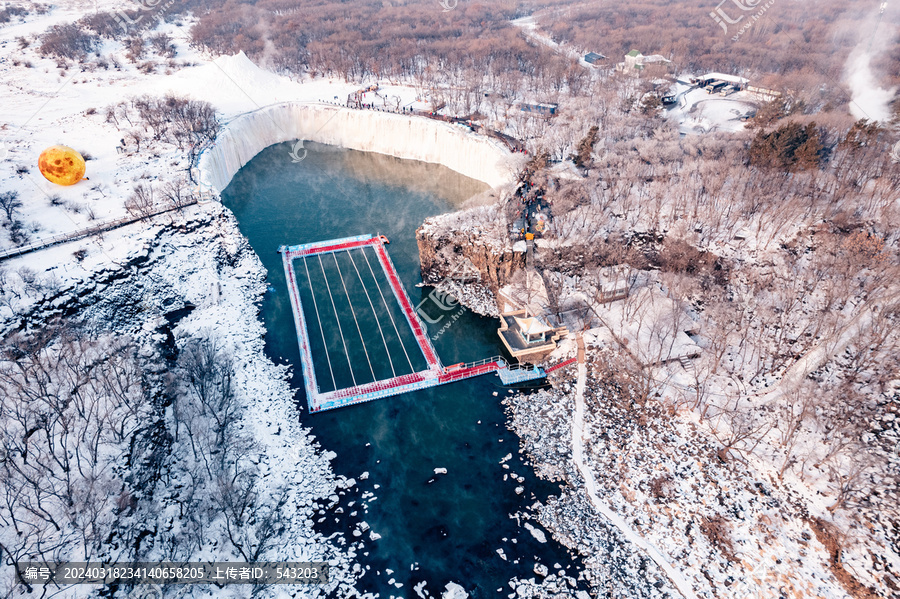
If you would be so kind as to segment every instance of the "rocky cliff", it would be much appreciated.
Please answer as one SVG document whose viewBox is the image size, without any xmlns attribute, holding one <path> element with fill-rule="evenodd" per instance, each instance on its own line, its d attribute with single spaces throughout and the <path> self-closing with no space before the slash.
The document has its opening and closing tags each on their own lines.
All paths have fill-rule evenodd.
<svg viewBox="0 0 900 599">
<path fill-rule="evenodd" d="M 451 293 L 472 310 L 483 314 L 494 315 L 498 313 L 494 296 L 501 287 L 509 283 L 515 271 L 525 268 L 525 253 L 514 251 L 507 234 L 499 208 L 495 205 L 480 207 L 430 218 L 416 231 L 423 281 L 427 284 L 436 285 L 443 291 Z"/>
</svg>

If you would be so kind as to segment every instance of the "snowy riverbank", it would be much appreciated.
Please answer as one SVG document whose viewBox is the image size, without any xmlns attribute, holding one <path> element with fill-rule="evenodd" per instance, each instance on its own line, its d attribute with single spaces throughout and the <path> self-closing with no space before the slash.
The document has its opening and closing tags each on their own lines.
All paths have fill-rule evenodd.
<svg viewBox="0 0 900 599">
<path fill-rule="evenodd" d="M 891 501 L 883 501 L 884 510 L 854 508 L 868 520 L 864 524 L 828 509 L 835 502 L 820 465 L 810 459 L 805 480 L 792 475 L 782 459 L 767 457 L 759 440 L 750 450 L 738 451 L 734 440 L 752 429 L 729 420 L 727 410 L 689 410 L 696 398 L 688 376 L 704 366 L 702 360 L 673 362 L 649 381 L 641 370 L 633 380 L 621 347 L 599 328 L 584 334 L 591 347 L 585 384 L 576 387 L 574 367 L 552 373 L 552 388 L 506 399 L 510 425 L 539 477 L 567 484 L 558 497 L 534 508 L 538 520 L 559 541 L 585 558 L 585 575 L 597 592 L 611 592 L 613 596 L 765 598 L 779 596 L 813 596 L 834 599 L 892 596 L 895 535 L 891 530 Z M 481 277 L 492 280 L 491 267 L 500 260 L 480 260 L 473 249 L 497 239 L 493 231 L 483 234 L 484 229 L 500 226 L 481 209 L 431 218 L 419 233 L 426 240 L 423 264 L 433 264 L 438 275 L 468 271 L 470 262 L 478 267 Z M 846 347 L 845 340 L 855 334 L 863 312 L 823 346 L 808 352 L 780 380 L 802 379 Z M 746 393 L 769 399 L 783 397 L 764 382 Z M 549 362 L 571 357 L 574 344 L 565 339 Z M 615 317 L 618 306 L 606 304 L 599 312 L 606 322 L 627 322 Z M 874 431 L 889 430 L 896 414 L 886 412 L 873 426 Z M 706 392 L 718 399 L 730 392 L 727 383 Z M 575 287 L 569 277 L 563 286 L 576 294 L 589 286 Z M 550 262 L 550 251 L 536 257 L 539 265 Z M 667 575 L 659 566 L 660 561 L 681 576 Z M 457 293 L 463 304 L 471 305 L 470 294 Z M 569 255 L 587 248 L 562 246 Z M 658 385 L 659 392 L 645 393 L 647 384 Z M 682 593 L 671 583 L 675 580 L 688 590 Z M 870 594 L 853 594 L 864 585 Z M 779 438 L 770 447 L 781 449 Z"/>
<path fill-rule="evenodd" d="M 353 570 L 353 560 L 364 542 L 324 536 L 314 531 L 312 519 L 337 501 L 351 482 L 335 476 L 329 462 L 335 455 L 322 450 L 298 420 L 287 368 L 273 364 L 264 353 L 263 328 L 256 305 L 266 291 L 264 267 L 240 234 L 232 214 L 217 203 L 205 203 L 146 222 L 125 227 L 80 244 L 87 250 L 80 268 L 72 268 L 64 282 L 40 277 L 30 284 L 22 276 L 24 265 L 41 261 L 65 263 L 73 248 L 62 245 L 6 263 L 19 269 L 7 277 L 3 295 L 17 294 L 22 300 L 3 302 L 15 311 L 3 320 L 4 328 L 23 327 L 26 333 L 62 317 L 74 318 L 93 330 L 108 332 L 132 341 L 151 372 L 173 372 L 175 357 L 197 339 L 213 339 L 216 347 L 234 366 L 231 389 L 235 392 L 234 433 L 247 439 L 253 475 L 255 513 L 261 520 L 246 523 L 241 532 L 262 543 L 265 509 L 279 504 L 276 535 L 260 545 L 261 557 L 270 560 L 328 561 L 332 582 L 324 588 L 301 588 L 302 596 L 350 595 L 359 570 Z M 157 531 L 142 538 L 143 559 L 164 559 L 188 548 L 183 542 L 197 516 L 208 514 L 201 544 L 184 557 L 196 560 L 221 558 L 231 553 L 228 513 L 207 512 L 215 503 L 215 490 L 197 485 L 197 479 L 188 477 L 190 454 L 180 453 L 177 431 L 182 408 L 158 406 L 152 416 L 165 433 L 161 470 L 149 475 L 132 512 L 116 516 L 134 530 Z M 86 585 L 67 590 L 66 597 L 81 597 L 92 590 Z M 238 596 L 221 590 L 216 597 Z M 193 513 L 183 507 L 197 503 Z M 118 554 L 110 547 L 107 559 Z"/>
<path fill-rule="evenodd" d="M 830 571 L 828 549 L 817 541 L 814 525 L 800 498 L 774 478 L 749 476 L 740 465 L 716 460 L 716 445 L 688 416 L 667 414 L 654 401 L 641 405 L 622 393 L 622 386 L 604 365 L 610 357 L 589 351 L 587 381 L 583 388 L 573 384 L 574 365 L 554 375 L 555 388 L 530 395 L 519 395 L 505 399 L 513 430 L 522 438 L 522 447 L 542 476 L 569 483 L 560 496 L 537 508 L 538 520 L 561 542 L 585 557 L 586 575 L 596 590 L 605 589 L 623 596 L 670 598 L 683 597 L 663 571 L 611 521 L 598 515 L 589 497 L 591 493 L 577 467 L 572 445 L 572 423 L 581 424 L 576 411 L 579 390 L 584 393 L 583 424 L 581 459 L 596 485 L 594 490 L 625 525 L 656 548 L 686 579 L 698 597 L 769 598 L 788 591 L 788 596 L 809 596 L 847 599 L 847 593 Z"/>
</svg>

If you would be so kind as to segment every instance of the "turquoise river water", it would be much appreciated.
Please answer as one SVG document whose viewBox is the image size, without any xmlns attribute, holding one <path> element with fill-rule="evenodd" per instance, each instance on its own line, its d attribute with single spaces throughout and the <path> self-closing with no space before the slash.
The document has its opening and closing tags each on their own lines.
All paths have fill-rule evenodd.
<svg viewBox="0 0 900 599">
<path fill-rule="evenodd" d="M 385 234 L 390 240 L 389 253 L 414 304 L 425 298 L 431 289 L 414 287 L 421 281 L 415 230 L 429 216 L 451 211 L 486 186 L 440 166 L 308 143 L 306 159 L 294 163 L 289 143 L 268 147 L 237 173 L 221 197 L 239 220 L 240 228 L 267 267 L 270 287 L 261 309 L 267 332 L 267 352 L 275 362 L 293 364 L 299 416 L 325 450 L 335 451 L 334 471 L 359 482 L 341 502 L 342 514 L 329 513 L 319 527 L 324 534 L 342 530 L 352 542 L 352 531 L 362 519 L 382 538 L 372 542 L 365 533 L 366 555 L 358 555 L 359 564 L 368 570 L 358 587 L 388 597 L 417 597 L 413 587 L 424 582 L 430 595 L 439 597 L 448 581 L 459 583 L 473 598 L 509 596 L 511 577 L 532 578 L 535 563 L 557 564 L 577 578 L 578 564 L 547 534 L 548 543 L 541 543 L 509 515 L 524 511 L 559 488 L 538 480 L 519 458 L 517 438 L 507 430 L 501 400 L 508 392 L 494 374 L 427 390 L 312 415 L 307 412 L 295 331 L 278 246 L 371 233 Z M 501 354 L 496 321 L 455 308 L 456 320 L 433 341 L 444 365 Z M 516 494 L 517 481 L 502 478 L 512 472 L 525 477 L 524 493 Z M 432 336 L 444 327 L 445 321 L 428 325 Z M 499 462 L 511 452 L 508 470 Z M 434 468 L 447 468 L 446 475 L 435 475 Z"/>
</svg>

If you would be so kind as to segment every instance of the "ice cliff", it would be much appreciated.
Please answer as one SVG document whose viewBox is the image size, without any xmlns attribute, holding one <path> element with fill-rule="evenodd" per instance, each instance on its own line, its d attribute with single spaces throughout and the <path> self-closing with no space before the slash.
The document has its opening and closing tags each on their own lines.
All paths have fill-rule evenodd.
<svg viewBox="0 0 900 599">
<path fill-rule="evenodd" d="M 495 187 L 510 181 L 514 174 L 510 153 L 493 141 L 473 134 L 458 126 L 426 118 L 369 110 L 360 110 L 322 104 L 284 103 L 262 108 L 234 119 L 219 135 L 215 145 L 203 152 L 198 163 L 202 183 L 220 191 L 226 187 L 235 173 L 265 147 L 286 141 L 306 140 L 358 150 L 379 153 L 401 158 L 441 164 L 459 173 Z M 303 157 L 302 149 L 296 156 Z"/>
</svg>

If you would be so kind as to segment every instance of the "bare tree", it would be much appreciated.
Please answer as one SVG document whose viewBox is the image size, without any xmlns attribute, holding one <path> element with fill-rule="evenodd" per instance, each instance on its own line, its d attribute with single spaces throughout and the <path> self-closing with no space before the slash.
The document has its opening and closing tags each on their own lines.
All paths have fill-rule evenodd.
<svg viewBox="0 0 900 599">
<path fill-rule="evenodd" d="M 126 40 L 125 46 L 128 50 L 126 55 L 129 60 L 134 63 L 141 59 L 144 53 L 145 43 L 144 39 L 139 33 Z"/>
<path fill-rule="evenodd" d="M 0 416 L 4 422 L 0 434 L 0 524 L 0 556 L 10 566 L 25 558 L 52 561 L 76 551 L 87 559 L 97 555 L 118 526 L 113 516 L 120 491 L 129 488 L 129 482 L 122 478 L 120 457 L 126 454 L 150 415 L 150 405 L 133 346 L 124 338 L 90 335 L 85 330 L 63 324 L 51 325 L 29 335 L 15 334 L 0 345 Z"/>
<path fill-rule="evenodd" d="M 544 284 L 544 289 L 547 299 L 547 308 L 549 312 L 555 315 L 557 324 L 561 324 L 562 303 L 564 299 L 565 281 L 564 275 L 555 272 L 545 271 L 541 271 L 540 274 Z"/>
<path fill-rule="evenodd" d="M 808 419 L 816 417 L 816 410 L 820 402 L 818 392 L 811 383 L 805 381 L 801 386 L 789 393 L 783 402 L 776 406 L 778 423 L 777 428 L 780 443 L 785 452 L 785 456 L 779 471 L 779 478 L 783 478 L 784 474 L 796 461 L 794 451 L 803 423 Z M 801 477 L 804 471 L 801 467 Z"/>
<path fill-rule="evenodd" d="M 23 204 L 18 198 L 18 191 L 7 191 L 0 193 L 0 209 L 2 209 L 9 224 L 14 220 L 15 213 Z"/>
<path fill-rule="evenodd" d="M 148 184 L 140 183 L 134 186 L 133 192 L 125 202 L 125 207 L 128 212 L 134 216 L 143 217 L 149 216 L 153 211 L 155 207 L 155 202 L 153 189 Z"/>
<path fill-rule="evenodd" d="M 164 197 L 174 208 L 181 209 L 195 202 L 196 199 L 192 192 L 188 182 L 184 177 L 169 181 L 165 184 L 162 191 Z"/>
<path fill-rule="evenodd" d="M 741 397 L 736 394 L 726 398 L 724 405 L 719 406 L 719 412 L 716 416 L 716 422 L 712 432 L 715 437 L 723 446 L 718 455 L 724 462 L 729 455 L 733 455 L 732 450 L 744 454 L 752 454 L 755 449 L 776 424 L 773 420 L 757 414 L 748 406 L 742 405 Z"/>
<path fill-rule="evenodd" d="M 97 35 L 83 31 L 76 23 L 54 25 L 40 37 L 41 42 L 40 51 L 45 54 L 49 54 L 61 58 L 76 60 L 84 59 L 90 53 L 95 51 L 100 46 L 100 39 Z"/>
</svg>

